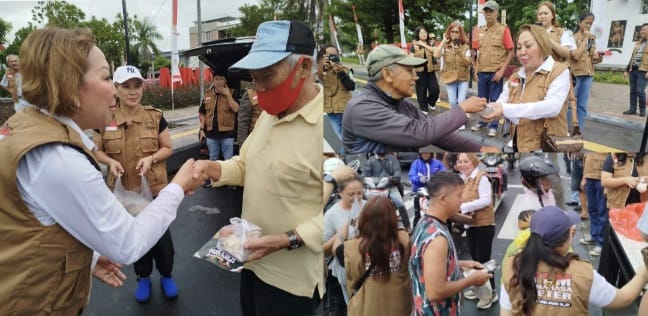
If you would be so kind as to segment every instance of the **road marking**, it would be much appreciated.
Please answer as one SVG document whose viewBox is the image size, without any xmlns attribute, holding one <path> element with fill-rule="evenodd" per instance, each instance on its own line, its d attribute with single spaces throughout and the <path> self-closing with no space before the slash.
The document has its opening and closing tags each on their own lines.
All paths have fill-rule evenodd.
<svg viewBox="0 0 648 316">
<path fill-rule="evenodd" d="M 171 136 L 171 138 L 172 140 L 184 137 L 189 135 L 196 134 L 198 133 L 199 129 L 200 128 L 194 128 L 192 129 L 176 133 L 172 133 Z"/>
</svg>

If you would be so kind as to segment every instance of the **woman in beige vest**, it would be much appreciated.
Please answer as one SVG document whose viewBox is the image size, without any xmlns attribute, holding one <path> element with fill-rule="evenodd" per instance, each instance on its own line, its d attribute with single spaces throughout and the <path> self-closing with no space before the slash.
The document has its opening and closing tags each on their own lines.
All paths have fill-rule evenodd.
<svg viewBox="0 0 648 316">
<path fill-rule="evenodd" d="M 614 154 L 609 154 L 606 158 L 603 164 L 601 174 L 601 184 L 606 189 L 607 205 L 607 209 L 616 208 L 623 208 L 628 204 L 644 202 L 648 199 L 648 191 L 640 192 L 637 187 L 639 183 L 648 181 L 648 163 L 644 154 L 626 153 L 618 153 Z"/>
<path fill-rule="evenodd" d="M 503 272 L 503 286 L 500 293 L 500 311 L 502 316 L 519 315 L 587 316 L 589 305 L 604 308 L 622 308 L 631 304 L 638 296 L 648 281 L 648 273 L 645 266 L 641 266 L 630 282 L 620 289 L 607 282 L 588 262 L 580 260 L 577 254 L 569 252 L 572 242 L 572 226 L 579 222 L 578 214 L 551 205 L 537 210 L 532 217 L 530 227 L 531 234 L 524 249 L 513 257 L 508 257 L 506 268 Z"/>
<path fill-rule="evenodd" d="M 552 45 L 548 34 L 542 27 L 535 25 L 524 25 L 519 28 L 516 53 L 522 67 L 511 76 L 497 102 L 489 104 L 489 113 L 481 115 L 483 119 L 488 120 L 498 119 L 503 116 L 515 124 L 512 133 L 514 150 L 523 152 L 541 151 L 541 137 L 545 127 L 548 135 L 567 136 L 566 101 L 570 87 L 570 74 L 567 66 L 563 63 L 556 62 L 551 56 L 552 52 Z"/>
<path fill-rule="evenodd" d="M 596 52 L 595 36 L 589 32 L 594 20 L 594 14 L 590 12 L 586 12 L 580 15 L 574 37 L 577 48 L 571 52 L 571 57 L 569 60 L 571 70 L 573 75 L 576 79 L 576 83 L 574 89 L 577 107 L 577 114 L 579 126 L 583 126 L 587 111 L 589 96 L 595 72 L 593 65 L 602 62 L 602 55 Z"/>
<path fill-rule="evenodd" d="M 456 169 L 460 170 L 460 175 L 465 182 L 465 186 L 462 195 L 462 203 L 460 209 L 462 214 L 471 216 L 472 219 L 466 232 L 469 246 L 469 251 L 472 259 L 481 263 L 485 263 L 491 259 L 492 244 L 495 233 L 495 223 L 494 212 L 492 202 L 492 191 L 491 184 L 486 174 L 478 169 L 480 162 L 479 158 L 473 153 L 460 153 L 457 160 Z M 498 297 L 495 291 L 495 283 L 493 278 L 490 278 L 490 288 L 486 284 L 480 292 L 489 291 L 488 295 L 483 295 L 477 304 L 478 309 L 487 309 L 491 307 L 493 303 L 497 301 Z M 477 293 L 474 288 L 470 288 L 464 292 L 464 297 L 468 299 L 477 299 Z"/>
<path fill-rule="evenodd" d="M 468 40 L 464 32 L 463 26 L 456 22 L 452 22 L 444 34 L 442 42 L 434 49 L 434 56 L 439 62 L 441 70 L 440 79 L 442 83 L 446 85 L 449 103 L 451 107 L 457 106 L 461 102 L 465 101 L 468 88 L 468 81 L 470 77 L 471 54 L 471 50 L 468 44 Z M 459 129 L 465 129 L 464 125 Z"/>
<path fill-rule="evenodd" d="M 144 87 L 144 80 L 137 67 L 127 65 L 116 68 L 113 77 L 117 91 L 119 105 L 113 113 L 109 125 L 101 129 L 101 133 L 95 136 L 95 142 L 97 146 L 96 155 L 99 161 L 109 166 L 108 184 L 112 189 L 118 176 L 126 190 L 139 191 L 142 184 L 141 175 L 145 175 L 150 189 L 153 196 L 157 196 L 162 188 L 167 184 L 167 176 L 165 160 L 172 155 L 170 132 L 166 121 L 163 116 L 161 111 L 151 106 L 141 106 Z M 168 229 L 150 251 L 134 263 L 134 267 L 138 283 L 135 294 L 136 301 L 143 303 L 149 301 L 152 284 L 149 277 L 152 272 L 154 259 L 161 276 L 162 289 L 166 297 L 171 299 L 177 297 L 178 290 L 171 276 L 173 265 L 174 248 L 170 232 Z"/>
<path fill-rule="evenodd" d="M 425 112 L 431 111 L 436 109 L 436 105 L 439 95 L 439 86 L 436 74 L 438 67 L 438 63 L 434 57 L 435 35 L 427 32 L 426 27 L 420 26 L 415 29 L 415 38 L 412 43 L 411 52 L 415 57 L 426 59 L 427 63 L 415 70 L 418 77 L 416 81 L 416 94 L 420 109 Z"/>
<path fill-rule="evenodd" d="M 373 197 L 367 201 L 360 214 L 358 222 L 358 237 L 346 241 L 342 244 L 347 234 L 343 231 L 332 245 L 338 261 L 344 265 L 347 279 L 346 284 L 349 295 L 348 316 L 363 315 L 409 316 L 412 310 L 412 301 L 408 261 L 410 256 L 411 244 L 409 236 L 405 230 L 399 230 L 397 225 L 398 221 L 395 208 L 390 200 L 385 197 Z"/>
</svg>

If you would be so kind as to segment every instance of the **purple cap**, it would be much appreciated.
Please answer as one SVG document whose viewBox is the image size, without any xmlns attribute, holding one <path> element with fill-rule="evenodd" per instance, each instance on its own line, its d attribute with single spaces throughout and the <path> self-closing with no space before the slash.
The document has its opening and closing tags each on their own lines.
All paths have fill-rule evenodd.
<svg viewBox="0 0 648 316">
<path fill-rule="evenodd" d="M 541 236 L 545 243 L 550 245 L 554 242 L 558 241 L 573 225 L 577 225 L 580 221 L 579 215 L 574 212 L 565 211 L 558 207 L 554 206 L 546 206 L 535 212 L 531 219 L 530 231 Z"/>
</svg>

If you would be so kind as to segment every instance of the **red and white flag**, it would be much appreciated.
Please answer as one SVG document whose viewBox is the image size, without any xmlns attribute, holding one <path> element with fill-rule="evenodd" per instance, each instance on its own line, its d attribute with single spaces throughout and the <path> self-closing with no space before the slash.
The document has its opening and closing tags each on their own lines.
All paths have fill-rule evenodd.
<svg viewBox="0 0 648 316">
<path fill-rule="evenodd" d="M 358 40 L 359 44 L 362 45 L 363 45 L 363 38 L 360 25 L 359 24 L 355 9 L 355 6 L 352 5 L 354 19 L 357 32 Z"/>
<path fill-rule="evenodd" d="M 178 0 L 172 0 L 172 27 L 171 46 L 172 52 L 171 67 L 171 71 L 172 83 L 178 82 L 182 83 L 182 80 L 178 66 L 179 66 L 179 57 L 177 49 L 177 38 L 179 34 L 177 27 L 178 3 Z"/>
<path fill-rule="evenodd" d="M 339 43 L 337 33 L 335 24 L 334 20 L 333 15 L 329 15 L 329 27 L 331 34 L 331 35 L 333 38 L 334 43 L 337 49 L 339 54 L 341 55 L 342 53 Z"/>
<path fill-rule="evenodd" d="M 399 24 L 401 40 L 401 48 L 403 49 L 407 49 L 407 45 L 405 37 L 405 33 L 404 20 L 405 19 L 404 14 L 404 8 L 402 0 L 398 0 L 399 18 Z"/>
</svg>

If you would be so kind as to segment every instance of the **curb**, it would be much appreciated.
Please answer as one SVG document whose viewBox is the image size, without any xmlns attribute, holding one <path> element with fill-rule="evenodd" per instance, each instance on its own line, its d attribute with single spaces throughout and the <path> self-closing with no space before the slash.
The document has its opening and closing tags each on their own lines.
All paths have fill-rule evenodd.
<svg viewBox="0 0 648 316">
<path fill-rule="evenodd" d="M 641 124 L 643 123 L 626 120 L 620 118 L 607 116 L 602 114 L 590 112 L 587 115 L 586 119 L 597 122 L 628 129 L 636 129 L 643 130 L 645 125 Z M 354 76 L 368 81 L 368 74 L 366 68 L 362 67 L 358 65 L 353 65 L 356 67 L 350 67 L 353 71 Z M 467 96 L 477 96 L 477 91 L 473 88 L 469 88 Z M 446 86 L 440 83 L 440 88 L 441 88 Z"/>
</svg>

